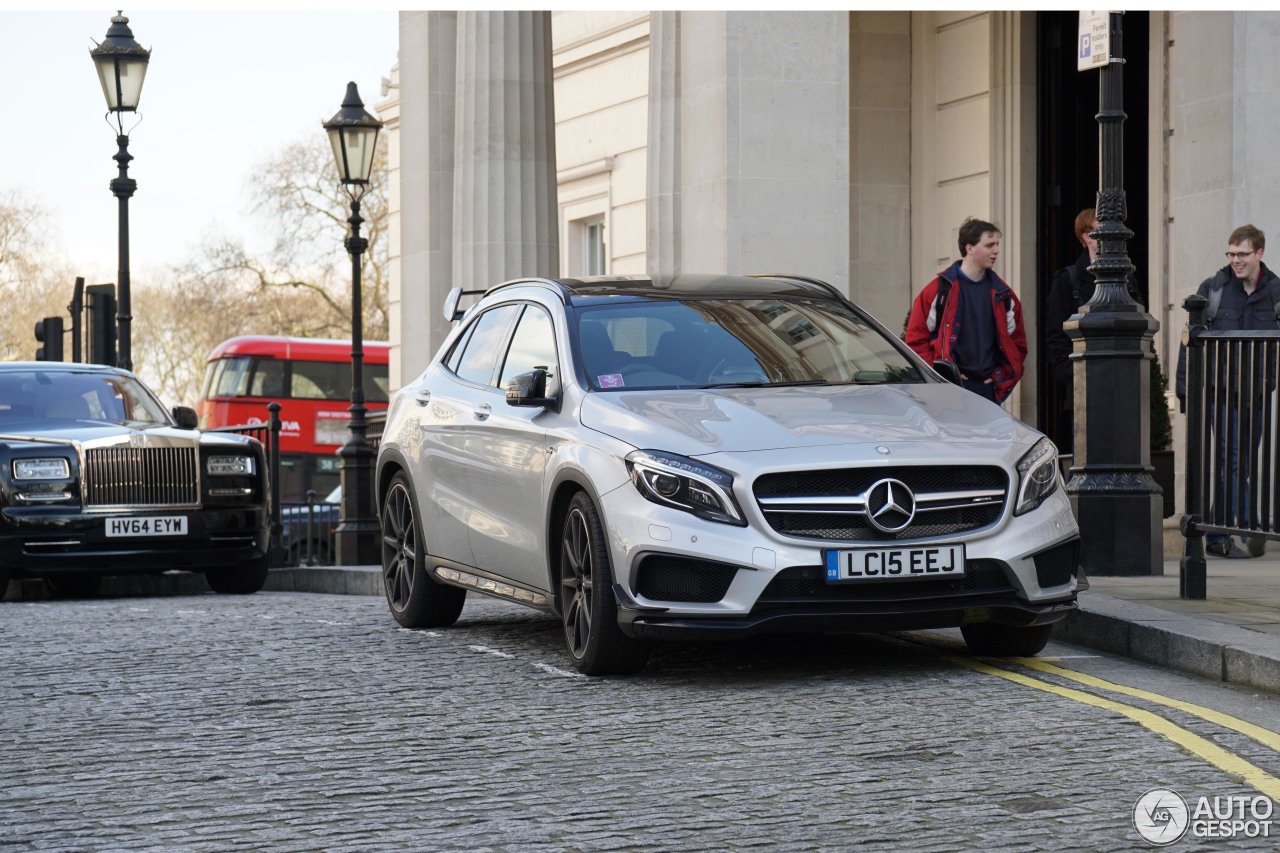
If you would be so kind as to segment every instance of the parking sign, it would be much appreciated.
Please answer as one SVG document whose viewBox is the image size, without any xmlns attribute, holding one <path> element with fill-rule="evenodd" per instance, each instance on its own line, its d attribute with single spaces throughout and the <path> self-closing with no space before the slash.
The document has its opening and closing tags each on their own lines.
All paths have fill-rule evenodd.
<svg viewBox="0 0 1280 853">
<path fill-rule="evenodd" d="M 1081 71 L 1103 66 L 1109 63 L 1109 11 L 1081 11 L 1079 15 L 1078 58 L 1077 69 Z"/>
</svg>

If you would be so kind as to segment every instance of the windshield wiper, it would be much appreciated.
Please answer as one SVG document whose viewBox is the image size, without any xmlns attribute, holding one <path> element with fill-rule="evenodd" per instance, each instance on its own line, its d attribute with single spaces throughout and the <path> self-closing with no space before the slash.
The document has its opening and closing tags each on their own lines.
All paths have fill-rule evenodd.
<svg viewBox="0 0 1280 853">
<path fill-rule="evenodd" d="M 771 382 L 767 381 L 759 381 L 724 383 L 700 386 L 707 389 L 736 388 L 779 387 L 822 385 L 830 384 L 824 379 L 814 379 L 812 380 L 799 380 Z"/>
</svg>

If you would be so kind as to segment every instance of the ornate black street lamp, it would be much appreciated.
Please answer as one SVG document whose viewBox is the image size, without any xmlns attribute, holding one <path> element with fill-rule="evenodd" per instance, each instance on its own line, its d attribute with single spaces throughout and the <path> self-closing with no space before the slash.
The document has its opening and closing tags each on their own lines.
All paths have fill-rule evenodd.
<svg viewBox="0 0 1280 853">
<path fill-rule="evenodd" d="M 114 112 L 118 151 L 114 158 L 118 164 L 118 177 L 109 184 L 119 203 L 117 309 L 118 339 L 117 365 L 131 370 L 131 312 L 129 266 L 128 201 L 136 189 L 136 182 L 128 177 L 128 162 L 133 159 L 127 150 L 129 138 L 124 127 L 124 113 L 136 113 L 151 51 L 143 48 L 136 42 L 128 25 L 128 18 L 117 12 L 102 43 L 90 51 L 98 73 L 108 108 L 108 123 L 112 124 L 109 115 Z"/>
<path fill-rule="evenodd" d="M 1123 90 L 1122 11 L 1109 13 L 1110 62 L 1100 72 L 1099 140 L 1100 176 L 1096 207 L 1098 226 L 1092 235 L 1100 247 L 1090 270 L 1097 282 L 1093 297 L 1063 325 L 1073 344 L 1072 360 L 1076 393 L 1074 432 L 1075 452 L 1067 489 L 1082 533 L 1081 565 L 1088 575 L 1160 575 L 1163 571 L 1160 488 L 1153 480 L 1149 446 L 1149 394 L 1151 342 L 1159 323 L 1128 295 L 1127 280 L 1133 269 L 1125 244 L 1134 234 L 1125 225 L 1127 206 L 1123 183 Z"/>
<path fill-rule="evenodd" d="M 329 136 L 342 185 L 351 202 L 350 233 L 345 245 L 352 259 L 352 377 L 349 438 L 340 451 L 342 497 L 339 526 L 336 530 L 336 564 L 341 565 L 368 565 L 380 562 L 379 529 L 373 506 L 373 464 L 375 454 L 366 437 L 367 426 L 363 379 L 361 276 L 361 256 L 369 242 L 360 236 L 360 204 L 369 184 L 378 134 L 384 124 L 365 110 L 354 82 L 350 82 L 341 109 L 324 126 Z"/>
</svg>

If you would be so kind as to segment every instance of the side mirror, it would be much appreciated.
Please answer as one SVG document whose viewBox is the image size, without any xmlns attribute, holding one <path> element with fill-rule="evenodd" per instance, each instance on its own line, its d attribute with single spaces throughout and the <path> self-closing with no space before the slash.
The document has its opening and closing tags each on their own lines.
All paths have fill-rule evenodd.
<svg viewBox="0 0 1280 853">
<path fill-rule="evenodd" d="M 199 423 L 197 413 L 193 408 L 185 406 L 175 406 L 172 410 L 172 415 L 178 427 L 184 429 L 196 429 Z"/>
<path fill-rule="evenodd" d="M 545 368 L 539 367 L 531 371 L 517 375 L 507 382 L 506 401 L 508 405 L 519 407 L 537 407 L 559 411 L 559 400 L 555 397 L 548 397 L 546 392 L 549 374 Z"/>
<path fill-rule="evenodd" d="M 933 369 L 943 378 L 954 385 L 962 386 L 963 383 L 959 369 L 954 363 L 943 360 L 938 360 L 933 363 Z"/>
</svg>

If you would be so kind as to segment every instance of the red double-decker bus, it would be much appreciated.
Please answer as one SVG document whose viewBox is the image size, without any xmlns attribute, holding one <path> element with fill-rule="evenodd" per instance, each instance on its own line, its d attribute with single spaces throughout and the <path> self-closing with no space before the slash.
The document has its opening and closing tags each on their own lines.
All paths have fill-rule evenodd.
<svg viewBox="0 0 1280 853">
<path fill-rule="evenodd" d="M 281 501 L 302 501 L 310 488 L 322 499 L 339 483 L 339 460 L 335 452 L 347 441 L 351 382 L 351 341 L 256 335 L 231 338 L 218 345 L 209 356 L 197 408 L 202 428 L 264 422 L 269 418 L 267 403 L 280 402 Z M 363 375 L 366 406 L 370 412 L 386 409 L 389 393 L 389 347 L 385 342 L 365 341 Z"/>
</svg>

